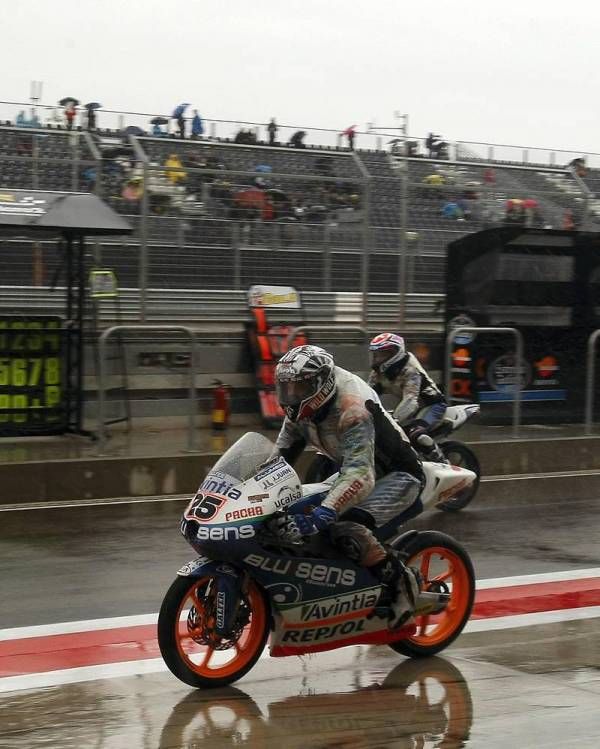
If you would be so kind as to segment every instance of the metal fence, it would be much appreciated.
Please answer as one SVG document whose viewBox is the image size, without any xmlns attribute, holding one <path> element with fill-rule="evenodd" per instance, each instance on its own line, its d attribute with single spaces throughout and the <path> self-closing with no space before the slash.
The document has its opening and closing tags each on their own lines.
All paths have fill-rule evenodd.
<svg viewBox="0 0 600 749">
<path fill-rule="evenodd" d="M 18 128 L 0 127 L 0 188 L 94 191 L 130 221 L 135 233 L 122 241 L 100 242 L 90 246 L 91 261 L 114 269 L 121 287 L 140 289 L 140 319 L 153 319 L 148 290 L 243 290 L 253 283 L 290 284 L 307 292 L 362 293 L 363 321 L 368 318 L 369 294 L 398 294 L 397 317 L 403 323 L 405 294 L 439 295 L 443 290 L 446 244 L 470 232 L 505 223 L 561 228 L 569 221 L 579 228 L 589 228 L 598 220 L 593 199 L 583 183 L 568 171 L 408 158 L 392 153 L 346 153 L 131 137 L 108 143 L 85 132 L 26 131 Z M 26 242 L 16 239 L 1 241 L 2 286 L 50 286 L 61 281 L 61 252 L 52 244 Z"/>
</svg>

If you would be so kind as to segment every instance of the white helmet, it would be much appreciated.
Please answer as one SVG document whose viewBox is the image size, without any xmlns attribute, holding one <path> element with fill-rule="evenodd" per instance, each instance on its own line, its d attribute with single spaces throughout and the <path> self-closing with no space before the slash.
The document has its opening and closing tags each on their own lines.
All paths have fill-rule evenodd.
<svg viewBox="0 0 600 749">
<path fill-rule="evenodd" d="M 381 333 L 372 339 L 369 345 L 369 349 L 371 353 L 371 365 L 374 370 L 383 374 L 393 366 L 400 363 L 406 356 L 406 351 L 404 339 L 400 336 L 392 333 Z"/>
<path fill-rule="evenodd" d="M 335 395 L 335 367 L 333 357 L 322 348 L 310 344 L 290 349 L 278 362 L 275 373 L 276 392 L 279 402 L 290 421 L 309 420 Z"/>
</svg>

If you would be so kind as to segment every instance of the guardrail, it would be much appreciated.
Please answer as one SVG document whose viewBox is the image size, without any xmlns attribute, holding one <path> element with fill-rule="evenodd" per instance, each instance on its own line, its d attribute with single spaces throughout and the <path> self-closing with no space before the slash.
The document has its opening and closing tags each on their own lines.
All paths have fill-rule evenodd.
<svg viewBox="0 0 600 749">
<path fill-rule="evenodd" d="M 298 335 L 302 331 L 341 332 L 360 332 L 363 336 L 366 342 L 369 340 L 369 332 L 365 327 L 356 325 L 328 325 L 306 324 L 297 327 L 291 330 L 286 341 L 288 348 L 293 341 Z"/>
<path fill-rule="evenodd" d="M 188 336 L 190 341 L 189 387 L 188 444 L 186 449 L 190 452 L 194 451 L 195 439 L 196 395 L 195 381 L 196 335 L 192 329 L 186 326 L 178 325 L 115 325 L 104 330 L 99 338 L 98 389 L 97 434 L 100 455 L 104 448 L 106 441 L 105 407 L 106 403 L 106 347 L 107 341 L 114 333 L 124 331 L 143 331 L 153 333 L 158 332 L 182 332 Z"/>
<path fill-rule="evenodd" d="M 452 329 L 448 334 L 446 338 L 446 350 L 445 391 L 449 404 L 454 399 L 451 393 L 452 353 L 452 348 L 453 342 L 457 335 L 464 332 L 482 333 L 512 334 L 515 338 L 516 344 L 515 359 L 516 357 L 515 374 L 514 396 L 513 403 L 513 437 L 518 437 L 519 431 L 521 412 L 521 392 L 522 388 L 519 373 L 519 368 L 520 364 L 523 359 L 523 338 L 521 333 L 518 329 L 511 327 L 490 327 L 463 326 Z"/>
<path fill-rule="evenodd" d="M 588 338 L 587 353 L 586 380 L 585 403 L 585 434 L 591 434 L 593 421 L 594 393 L 595 377 L 595 355 L 596 343 L 600 335 L 600 329 L 596 329 Z"/>
</svg>

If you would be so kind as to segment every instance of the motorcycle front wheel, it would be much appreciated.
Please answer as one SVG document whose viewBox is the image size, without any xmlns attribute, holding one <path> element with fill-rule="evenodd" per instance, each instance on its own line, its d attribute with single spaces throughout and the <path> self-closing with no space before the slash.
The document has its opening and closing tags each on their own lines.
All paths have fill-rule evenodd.
<svg viewBox="0 0 600 749">
<path fill-rule="evenodd" d="M 439 442 L 439 447 L 450 464 L 471 470 L 476 474 L 476 479 L 471 485 L 460 492 L 455 496 L 437 505 L 437 509 L 453 512 L 464 509 L 474 498 L 478 490 L 480 479 L 480 465 L 476 455 L 468 446 L 463 443 L 456 441 Z"/>
<path fill-rule="evenodd" d="M 215 633 L 216 617 L 216 586 L 214 577 L 191 578 L 178 576 L 172 584 L 166 594 L 159 613 L 158 624 L 158 641 L 162 657 L 171 672 L 179 679 L 192 687 L 201 688 L 221 687 L 238 680 L 252 668 L 260 657 L 269 634 L 269 610 L 263 593 L 251 579 L 247 591 L 242 593 L 235 624 L 231 633 L 224 637 Z"/>
<path fill-rule="evenodd" d="M 446 648 L 459 636 L 470 617 L 475 597 L 475 575 L 472 563 L 466 550 L 450 536 L 436 531 L 425 531 L 407 540 L 406 545 L 394 547 L 406 555 L 405 565 L 419 569 L 423 580 L 423 590 L 449 594 L 449 600 L 444 610 L 437 614 L 415 615 L 416 632 L 405 639 L 390 644 L 391 648 L 401 654 L 413 657 L 424 657 L 437 654 Z"/>
</svg>

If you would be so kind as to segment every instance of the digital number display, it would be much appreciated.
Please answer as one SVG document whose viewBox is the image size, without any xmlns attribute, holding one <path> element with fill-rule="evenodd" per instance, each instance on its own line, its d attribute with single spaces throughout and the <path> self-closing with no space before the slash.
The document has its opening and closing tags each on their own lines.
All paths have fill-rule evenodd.
<svg viewBox="0 0 600 749">
<path fill-rule="evenodd" d="M 47 316 L 2 317 L 0 319 L 0 435 L 29 434 L 60 431 L 66 420 L 64 397 L 65 368 L 63 362 L 62 323 L 60 318 Z"/>
</svg>

